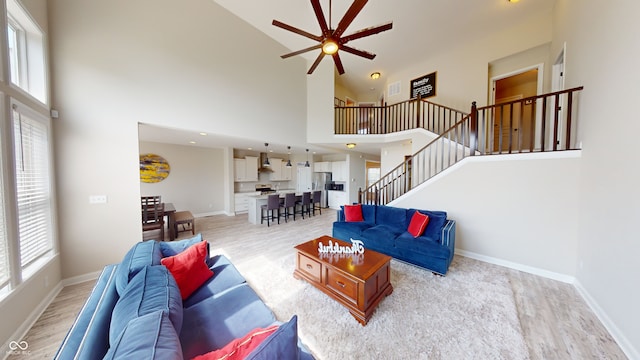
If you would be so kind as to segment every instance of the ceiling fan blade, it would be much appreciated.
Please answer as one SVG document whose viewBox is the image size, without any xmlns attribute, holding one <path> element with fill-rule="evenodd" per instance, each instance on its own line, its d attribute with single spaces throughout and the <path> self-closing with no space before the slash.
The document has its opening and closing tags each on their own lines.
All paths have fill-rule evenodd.
<svg viewBox="0 0 640 360">
<path fill-rule="evenodd" d="M 335 38 L 339 38 L 344 32 L 352 22 L 369 0 L 355 0 L 351 6 L 340 21 L 332 36 Z"/>
<path fill-rule="evenodd" d="M 286 59 L 286 58 L 298 55 L 313 50 L 322 48 L 322 44 L 321 43 L 316 45 L 303 49 L 297 51 L 282 55 L 281 56 L 282 59 Z"/>
<path fill-rule="evenodd" d="M 324 36 L 328 36 L 330 33 L 325 17 L 320 4 L 320 0 L 311 0 L 311 3 L 315 14 L 321 29 L 322 33 Z"/>
<path fill-rule="evenodd" d="M 340 41 L 341 44 L 345 44 L 349 41 L 365 37 L 379 33 L 385 31 L 392 29 L 392 22 L 389 23 L 356 31 L 356 32 L 347 36 L 341 38 Z"/>
<path fill-rule="evenodd" d="M 303 36 L 314 40 L 320 42 L 323 40 L 323 37 L 312 34 L 305 31 L 286 24 L 276 20 L 273 20 L 272 25 L 273 25 L 292 32 Z"/>
<path fill-rule="evenodd" d="M 307 73 L 309 75 L 313 73 L 313 72 L 317 67 L 325 55 L 325 53 L 321 51 L 319 55 Z"/>
<path fill-rule="evenodd" d="M 366 51 L 360 50 L 344 45 L 343 45 L 339 47 L 342 50 L 348 52 L 352 54 L 366 58 L 370 60 L 374 59 L 377 55 Z"/>
<path fill-rule="evenodd" d="M 337 52 L 332 55 L 332 56 L 337 69 L 340 75 L 344 74 L 344 68 L 338 52 Z"/>
</svg>

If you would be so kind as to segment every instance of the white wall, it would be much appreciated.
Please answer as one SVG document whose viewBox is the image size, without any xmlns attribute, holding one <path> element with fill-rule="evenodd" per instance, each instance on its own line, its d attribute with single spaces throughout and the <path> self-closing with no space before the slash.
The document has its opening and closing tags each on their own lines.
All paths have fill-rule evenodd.
<svg viewBox="0 0 640 360">
<path fill-rule="evenodd" d="M 640 302 L 640 289 L 637 285 L 640 273 L 640 242 L 638 236 L 637 222 L 640 217 L 640 169 L 638 165 L 637 147 L 640 124 L 637 120 L 640 77 L 638 66 L 640 59 L 640 43 L 638 39 L 637 15 L 640 11 L 640 3 L 632 0 L 620 0 L 609 2 L 604 6 L 600 1 L 562 0 L 556 4 L 552 53 L 557 55 L 566 41 L 566 87 L 584 85 L 578 108 L 580 117 L 579 130 L 583 144 L 582 174 L 579 188 L 578 265 L 577 277 L 581 287 L 588 295 L 592 304 L 630 358 L 640 359 L 640 313 L 637 306 Z"/>
<path fill-rule="evenodd" d="M 139 241 L 140 228 L 138 154 L 138 122 L 143 123 L 287 143 L 292 139 L 305 139 L 306 98 L 306 63 L 300 59 L 283 60 L 278 56 L 286 51 L 283 47 L 210 0 L 169 1 L 165 0 L 107 1 L 58 0 L 49 3 L 52 48 L 53 106 L 61 112 L 54 126 L 56 137 L 60 203 L 59 210 L 63 278 L 99 271 L 105 264 L 118 262 L 133 243 Z M 108 195 L 108 204 L 88 205 L 88 195 Z M 232 189 L 231 173 L 224 186 Z M 230 203 L 233 195 L 230 190 L 224 202 Z M 231 162 L 232 156 L 229 152 L 224 161 Z"/>
<path fill-rule="evenodd" d="M 448 211 L 448 218 L 456 220 L 456 248 L 477 256 L 496 259 L 546 271 L 551 276 L 562 278 L 574 276 L 576 271 L 578 205 L 579 201 L 577 186 L 580 172 L 580 160 L 575 153 L 562 154 L 514 156 L 469 157 L 420 187 L 410 196 L 402 197 L 390 204 L 399 207 Z"/>
<path fill-rule="evenodd" d="M 161 195 L 163 202 L 173 203 L 177 211 L 189 210 L 197 217 L 225 213 L 225 195 L 228 191 L 224 185 L 224 179 L 226 172 L 224 165 L 225 150 L 221 149 L 207 148 L 192 146 L 185 146 L 147 142 L 140 142 L 140 154 L 151 153 L 159 155 L 166 159 L 170 166 L 170 175 L 159 183 L 140 183 L 141 196 Z"/>
</svg>

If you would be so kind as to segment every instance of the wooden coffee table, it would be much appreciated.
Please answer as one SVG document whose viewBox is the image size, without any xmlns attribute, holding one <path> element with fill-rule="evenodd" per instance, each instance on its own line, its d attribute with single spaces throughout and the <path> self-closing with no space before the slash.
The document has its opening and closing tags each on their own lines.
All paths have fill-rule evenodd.
<svg viewBox="0 0 640 360">
<path fill-rule="evenodd" d="M 394 291 L 390 281 L 390 263 L 391 257 L 374 251 L 365 249 L 364 254 L 341 254 L 319 253 L 319 242 L 326 246 L 331 242 L 340 246 L 352 247 L 352 244 L 327 236 L 322 237 L 297 245 L 296 268 L 293 274 L 296 279 L 304 279 L 317 288 L 350 310 L 351 315 L 363 325 L 366 325 L 380 301 Z"/>
</svg>

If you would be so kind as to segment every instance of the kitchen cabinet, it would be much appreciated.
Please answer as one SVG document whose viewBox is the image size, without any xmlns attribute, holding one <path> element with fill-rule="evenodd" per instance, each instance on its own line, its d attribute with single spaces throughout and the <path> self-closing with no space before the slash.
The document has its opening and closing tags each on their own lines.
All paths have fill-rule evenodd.
<svg viewBox="0 0 640 360">
<path fill-rule="evenodd" d="M 260 194 L 260 192 L 248 192 L 246 193 L 235 193 L 234 196 L 234 209 L 236 214 L 239 213 L 243 213 L 248 212 L 249 200 L 249 196 L 261 195 Z"/>
<path fill-rule="evenodd" d="M 331 163 L 332 162 L 315 162 L 314 165 L 314 172 L 332 172 Z"/>
<path fill-rule="evenodd" d="M 332 180 L 335 181 L 342 181 L 347 182 L 349 179 L 349 174 L 348 174 L 346 161 L 336 161 L 338 162 L 333 162 L 331 163 L 332 175 Z"/>
<path fill-rule="evenodd" d="M 347 194 L 345 191 L 337 191 L 329 190 L 328 193 L 328 207 L 337 210 L 341 209 L 339 207 L 348 203 Z"/>
<path fill-rule="evenodd" d="M 258 181 L 258 157 L 248 156 L 243 159 L 234 159 L 234 181 L 238 182 L 249 181 Z"/>
<path fill-rule="evenodd" d="M 292 180 L 292 170 L 293 166 L 289 167 L 286 166 L 286 162 L 283 161 L 282 166 L 282 180 L 288 181 Z"/>
<path fill-rule="evenodd" d="M 277 181 L 282 180 L 282 167 L 283 163 L 282 159 L 274 158 L 270 158 L 269 161 L 270 163 L 270 167 L 272 171 L 270 174 L 270 180 L 273 181 Z"/>
</svg>

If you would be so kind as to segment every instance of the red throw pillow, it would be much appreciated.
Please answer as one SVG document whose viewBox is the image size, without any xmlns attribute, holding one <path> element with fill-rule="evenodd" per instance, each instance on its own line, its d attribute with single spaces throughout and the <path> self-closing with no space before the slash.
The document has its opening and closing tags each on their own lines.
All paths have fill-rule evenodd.
<svg viewBox="0 0 640 360">
<path fill-rule="evenodd" d="M 344 209 L 345 219 L 346 222 L 359 222 L 364 221 L 362 213 L 362 209 L 361 204 L 356 204 L 358 205 L 344 205 Z"/>
<path fill-rule="evenodd" d="M 207 254 L 207 241 L 202 241 L 191 246 L 184 251 L 174 256 L 166 257 L 161 259 L 161 264 L 166 266 L 175 279 L 180 290 L 182 299 L 185 300 L 206 281 L 213 276 L 213 272 L 208 267 L 205 261 Z"/>
<path fill-rule="evenodd" d="M 429 222 L 429 216 L 423 214 L 418 211 L 415 211 L 414 215 L 413 215 L 408 228 L 408 232 L 412 234 L 416 238 L 422 235 L 427 226 Z"/>
<path fill-rule="evenodd" d="M 277 325 L 266 328 L 256 328 L 242 338 L 233 340 L 222 348 L 202 355 L 197 356 L 192 360 L 240 360 L 245 358 L 269 336 L 278 329 Z"/>
</svg>

